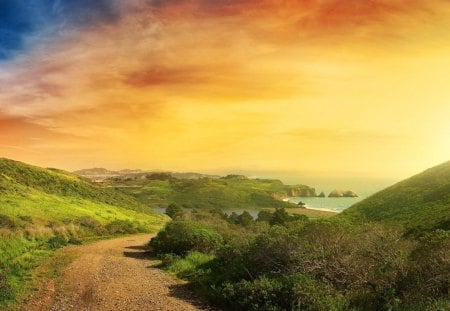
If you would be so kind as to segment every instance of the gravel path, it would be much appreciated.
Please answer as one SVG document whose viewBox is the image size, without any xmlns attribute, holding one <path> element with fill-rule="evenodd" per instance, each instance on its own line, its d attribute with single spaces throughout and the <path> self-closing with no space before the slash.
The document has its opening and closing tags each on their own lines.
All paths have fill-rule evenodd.
<svg viewBox="0 0 450 311">
<path fill-rule="evenodd" d="M 65 290 L 61 292 L 55 291 L 53 295 L 50 310 L 55 311 L 71 310 L 84 311 L 125 310 L 129 311 L 162 310 L 213 310 L 203 304 L 184 288 L 181 283 L 156 267 L 156 262 L 149 257 L 146 253 L 144 245 L 151 239 L 152 235 L 140 235 L 104 241 L 77 247 L 72 247 L 64 250 L 77 257 L 62 271 L 62 279 Z M 48 305 L 44 308 L 38 305 L 29 305 L 27 310 L 48 310 Z"/>
</svg>

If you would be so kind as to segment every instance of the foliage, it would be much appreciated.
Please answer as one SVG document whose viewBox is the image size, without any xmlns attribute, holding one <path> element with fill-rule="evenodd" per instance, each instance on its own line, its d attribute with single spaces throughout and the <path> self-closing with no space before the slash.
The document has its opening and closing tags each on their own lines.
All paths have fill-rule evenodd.
<svg viewBox="0 0 450 311">
<path fill-rule="evenodd" d="M 188 221 L 176 221 L 168 223 L 163 230 L 159 232 L 157 236 L 150 241 L 150 246 L 156 254 L 160 254 L 169 253 L 179 255 L 185 255 L 190 251 L 198 251 L 206 253 L 212 253 L 221 245 L 223 238 L 217 231 L 204 224 Z"/>
<path fill-rule="evenodd" d="M 171 219 L 175 220 L 184 218 L 185 214 L 182 207 L 175 203 L 171 203 L 166 209 L 166 215 L 168 215 Z"/>
<path fill-rule="evenodd" d="M 69 243 L 78 244 L 87 239 L 104 235 L 137 232 L 157 231 L 168 218 L 163 216 L 154 214 L 134 199 L 111 189 L 102 188 L 72 174 L 52 169 L 44 169 L 5 159 L 0 159 L 0 308 L 10 300 L 17 298 L 23 291 L 31 275 L 31 271 L 45 258 L 49 256 L 57 249 Z"/>
<path fill-rule="evenodd" d="M 0 215 L 0 228 L 12 229 L 16 228 L 16 224 L 9 216 L 5 215 Z"/>
<path fill-rule="evenodd" d="M 236 283 L 229 282 L 225 283 L 221 289 L 221 293 L 224 301 L 230 305 L 233 309 L 240 310 L 301 310 L 322 311 L 345 310 L 346 305 L 342 296 L 333 292 L 333 290 L 322 283 L 302 274 L 297 274 L 274 278 L 270 278 L 266 276 L 262 276 L 254 280 L 242 280 Z"/>
<path fill-rule="evenodd" d="M 0 159 L 0 187 L 2 194 L 15 194 L 26 193 L 30 190 L 34 190 L 39 192 L 62 197 L 74 197 L 98 202 L 106 204 L 126 207 L 130 209 L 145 213 L 149 212 L 143 205 L 130 196 L 125 195 L 112 189 L 100 187 L 88 181 L 73 174 L 59 170 L 53 169 L 46 169 L 33 166 L 7 159 Z"/>
<path fill-rule="evenodd" d="M 50 248 L 54 250 L 62 247 L 67 245 L 68 243 L 68 242 L 64 237 L 60 235 L 58 235 L 51 237 L 47 242 Z"/>
<path fill-rule="evenodd" d="M 133 222 L 129 220 L 123 220 L 117 219 L 106 225 L 106 230 L 111 234 L 132 234 L 140 232 L 148 232 L 148 229 L 144 227 L 141 227 L 138 222 L 135 221 Z"/>
<path fill-rule="evenodd" d="M 117 178 L 106 181 L 105 184 L 119 189 L 125 193 L 132 195 L 139 201 L 152 207 L 168 206 L 169 204 L 174 203 L 184 208 L 209 209 L 258 208 L 279 208 L 292 206 L 288 203 L 276 199 L 288 196 L 293 194 L 293 188 L 296 193 L 310 196 L 315 194 L 315 189 L 302 185 L 289 186 L 283 184 L 280 180 L 258 179 L 250 179 L 232 175 L 222 178 L 179 179 L 163 175 L 158 178 L 154 173 L 151 177 L 144 179 L 129 179 L 131 180 Z"/>
<path fill-rule="evenodd" d="M 178 257 L 169 261 L 170 263 L 168 270 L 170 272 L 177 275 L 178 277 L 192 279 L 197 279 L 209 271 L 203 269 L 214 259 L 214 256 L 195 251 L 190 251 L 184 258 Z"/>
<path fill-rule="evenodd" d="M 413 310 L 411 306 L 420 306 L 419 310 L 439 310 L 439 306 L 448 306 L 450 238 L 447 231 L 437 230 L 419 239 L 404 236 L 403 229 L 374 224 L 355 225 L 338 219 L 309 221 L 284 220 L 281 226 L 278 221 L 268 225 L 274 213 L 260 213 L 260 220 L 239 225 L 237 214 L 225 217 L 219 213 L 209 213 L 188 222 L 171 222 L 152 243 L 157 254 L 169 259 L 164 260 L 168 270 L 190 281 L 191 287 L 214 302 L 234 310 Z M 224 238 L 202 255 L 202 249 L 196 248 L 196 253 L 189 253 L 194 247 L 183 248 L 190 243 L 183 238 L 204 227 L 212 228 Z M 278 212 L 277 220 L 284 219 L 285 213 Z M 181 257 L 166 256 L 170 253 Z"/>
</svg>

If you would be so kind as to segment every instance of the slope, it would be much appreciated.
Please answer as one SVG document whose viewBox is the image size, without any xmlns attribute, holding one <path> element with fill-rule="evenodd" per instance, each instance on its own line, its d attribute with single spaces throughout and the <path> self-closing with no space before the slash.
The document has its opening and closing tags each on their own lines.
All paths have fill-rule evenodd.
<svg viewBox="0 0 450 311">
<path fill-rule="evenodd" d="M 365 220 L 385 223 L 388 224 L 400 224 L 409 229 L 420 230 L 430 230 L 440 228 L 450 230 L 450 161 L 434 167 L 385 189 L 350 207 L 339 216 L 354 220 Z"/>
<path fill-rule="evenodd" d="M 15 298 L 25 290 L 27 281 L 31 277 L 31 272 L 41 260 L 51 255 L 54 250 L 69 243 L 80 243 L 85 240 L 101 236 L 143 232 L 155 232 L 163 225 L 167 218 L 162 215 L 153 214 L 149 209 L 138 202 L 133 198 L 112 189 L 104 189 L 72 174 L 54 169 L 45 169 L 6 159 L 0 159 L 0 307 Z"/>
<path fill-rule="evenodd" d="M 219 208 L 223 209 L 240 208 L 261 208 L 292 207 L 292 205 L 282 201 L 283 198 L 293 196 L 315 196 L 315 189 L 302 185 L 289 186 L 283 184 L 280 180 L 257 179 L 250 179 L 243 176 L 235 175 L 231 175 L 220 178 L 179 179 L 167 174 L 151 174 L 138 179 L 130 178 L 114 178 L 104 181 L 108 186 L 119 189 L 125 193 L 133 196 L 142 203 L 152 207 L 164 207 L 171 203 L 175 203 L 188 208 Z"/>
</svg>

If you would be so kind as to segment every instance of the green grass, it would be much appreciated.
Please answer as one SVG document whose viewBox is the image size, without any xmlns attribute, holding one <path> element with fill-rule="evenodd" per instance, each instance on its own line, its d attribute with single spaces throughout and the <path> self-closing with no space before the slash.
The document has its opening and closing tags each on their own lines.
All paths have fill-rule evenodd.
<svg viewBox="0 0 450 311">
<path fill-rule="evenodd" d="M 372 221 L 395 225 L 400 224 L 413 231 L 440 229 L 450 230 L 450 161 L 427 170 L 377 193 L 345 210 L 339 217 L 347 218 L 354 221 Z"/>
<path fill-rule="evenodd" d="M 184 257 L 178 257 L 172 261 L 169 265 L 166 270 L 180 278 L 185 279 L 190 279 L 194 277 L 201 272 L 203 267 L 213 260 L 215 258 L 214 256 L 195 251 L 189 253 Z"/>
<path fill-rule="evenodd" d="M 232 177 L 226 177 L 218 179 L 209 178 L 197 179 L 178 179 L 174 178 L 154 179 L 112 179 L 105 183 L 111 187 L 115 187 L 125 193 L 134 196 L 138 201 L 151 207 L 165 207 L 172 202 L 188 208 L 197 208 L 204 209 L 219 208 L 223 209 L 242 208 L 273 208 L 292 207 L 292 205 L 281 201 L 280 198 L 291 196 L 294 194 L 309 196 L 315 195 L 315 189 L 302 185 L 289 186 L 283 184 L 280 180 L 251 179 Z"/>
<path fill-rule="evenodd" d="M 7 159 L 0 159 L 0 195 L 11 194 L 15 194 L 21 196 L 26 196 L 28 192 L 33 191 L 62 197 L 81 198 L 87 200 L 123 207 L 145 213 L 149 211 L 146 208 L 132 197 L 128 196 L 116 191 L 98 186 L 85 179 L 73 174 L 59 170 L 53 169 L 46 169 Z"/>
<path fill-rule="evenodd" d="M 112 189 L 106 189 L 69 173 L 53 169 L 45 169 L 6 159 L 0 159 L 0 308 L 6 308 L 13 301 L 24 294 L 34 269 L 45 259 L 52 255 L 56 249 L 70 243 L 79 243 L 96 238 L 119 234 L 158 231 L 168 219 L 167 216 L 155 214 L 147 207 L 132 197 Z"/>
</svg>

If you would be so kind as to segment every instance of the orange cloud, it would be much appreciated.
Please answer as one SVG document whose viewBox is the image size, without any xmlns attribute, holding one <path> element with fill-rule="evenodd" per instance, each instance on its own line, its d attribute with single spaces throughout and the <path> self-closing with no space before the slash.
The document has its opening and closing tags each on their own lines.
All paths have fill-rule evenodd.
<svg viewBox="0 0 450 311">
<path fill-rule="evenodd" d="M 42 45 L 12 62 L 0 72 L 0 108 L 4 115 L 0 120 L 0 144 L 9 145 L 15 142 L 28 150 L 51 153 L 60 159 L 71 156 L 70 166 L 96 159 L 124 167 L 130 161 L 141 167 L 181 168 L 189 162 L 189 169 L 211 168 L 216 166 L 251 165 L 266 167 L 273 165 L 293 166 L 305 157 L 304 166 L 320 164 L 311 150 L 318 150 L 321 163 L 338 153 L 351 164 L 351 154 L 359 155 L 383 148 L 382 141 L 396 136 L 407 137 L 415 129 L 424 137 L 430 135 L 430 126 L 446 111 L 441 99 L 446 97 L 443 84 L 432 77 L 446 78 L 448 51 L 437 39 L 445 42 L 450 5 L 440 0 L 426 2 L 415 0 L 351 0 L 279 1 L 273 0 L 197 1 L 136 1 L 123 4 L 121 16 L 109 23 L 97 24 L 68 33 L 59 40 Z M 348 152 L 342 152 L 336 141 L 347 141 Z M 369 147 L 364 141 L 366 134 L 375 147 Z M 408 152 L 417 152 L 420 147 L 409 145 Z M 309 132 L 298 128 L 324 129 Z M 388 163 L 387 151 L 381 157 Z M 424 100 L 432 109 L 424 109 Z M 224 158 L 230 163 L 221 165 Z"/>
</svg>

